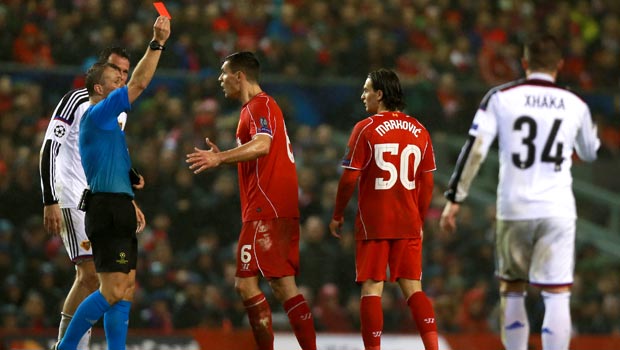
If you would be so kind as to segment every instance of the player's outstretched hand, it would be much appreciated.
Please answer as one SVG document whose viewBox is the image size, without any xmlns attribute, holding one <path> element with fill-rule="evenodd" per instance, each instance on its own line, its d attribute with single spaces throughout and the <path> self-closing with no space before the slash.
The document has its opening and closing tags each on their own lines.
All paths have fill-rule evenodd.
<svg viewBox="0 0 620 350">
<path fill-rule="evenodd" d="M 334 237 L 341 238 L 341 234 L 340 234 L 343 223 L 344 222 L 344 218 L 339 219 L 341 220 L 332 219 L 329 225 L 330 232 Z"/>
<path fill-rule="evenodd" d="M 205 170 L 219 166 L 221 163 L 221 159 L 218 154 L 220 151 L 217 145 L 206 138 L 205 141 L 210 146 L 210 150 L 204 150 L 194 147 L 195 152 L 193 153 L 187 154 L 186 162 L 191 164 L 189 167 L 189 169 L 194 171 L 195 175 Z"/>
<path fill-rule="evenodd" d="M 460 209 L 460 204 L 448 201 L 441 215 L 440 222 L 440 227 L 443 232 L 452 233 L 456 232 L 456 218 Z"/>
<path fill-rule="evenodd" d="M 205 141 L 207 145 L 211 147 L 210 150 L 211 151 L 215 153 L 219 153 L 220 151 L 219 147 L 215 144 L 216 143 L 211 142 L 209 138 L 205 138 Z"/>
</svg>

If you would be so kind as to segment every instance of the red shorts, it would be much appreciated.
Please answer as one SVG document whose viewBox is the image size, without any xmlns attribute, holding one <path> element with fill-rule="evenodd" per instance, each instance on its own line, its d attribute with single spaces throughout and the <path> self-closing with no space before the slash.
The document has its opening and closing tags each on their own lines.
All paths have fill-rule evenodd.
<svg viewBox="0 0 620 350">
<path fill-rule="evenodd" d="M 356 282 L 360 283 L 370 279 L 377 281 L 387 281 L 386 271 L 389 265 L 390 276 L 389 281 L 393 282 L 400 278 L 404 278 L 414 280 L 421 280 L 422 273 L 421 262 L 421 253 L 422 243 L 420 238 L 414 238 L 410 239 L 390 239 L 358 240 L 356 243 Z"/>
<path fill-rule="evenodd" d="M 300 230 L 298 218 L 276 218 L 278 219 L 252 221 L 243 223 L 237 247 L 237 277 L 252 277 L 260 274 L 269 279 L 297 275 L 299 266 L 299 242 Z"/>
</svg>

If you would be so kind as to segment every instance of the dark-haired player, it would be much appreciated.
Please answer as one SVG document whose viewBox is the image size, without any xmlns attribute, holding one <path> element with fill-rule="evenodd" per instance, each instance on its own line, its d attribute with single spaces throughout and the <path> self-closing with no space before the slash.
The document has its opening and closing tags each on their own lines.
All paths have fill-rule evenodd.
<svg viewBox="0 0 620 350">
<path fill-rule="evenodd" d="M 397 75 L 392 70 L 380 69 L 370 73 L 366 79 L 361 97 L 367 112 L 373 114 L 356 124 L 349 139 L 347 150 L 342 162 L 344 170 L 339 183 L 333 217 L 329 227 L 333 236 L 340 237 L 339 231 L 344 221 L 344 211 L 357 186 L 358 190 L 358 209 L 355 222 L 356 248 L 356 282 L 361 284 L 360 318 L 362 338 L 366 350 L 379 350 L 383 324 L 383 316 L 381 298 L 385 280 L 398 282 L 420 334 L 426 350 L 438 350 L 438 341 L 434 310 L 429 299 L 422 290 L 422 252 L 423 222 L 430 204 L 434 183 L 433 172 L 436 168 L 430 134 L 418 120 L 402 112 L 404 107 L 403 92 Z M 389 267 L 389 278 L 385 270 Z"/>
<path fill-rule="evenodd" d="M 560 48 L 555 38 L 547 34 L 539 36 L 525 46 L 522 65 L 526 73 L 526 78 L 491 89 L 482 100 L 469 131 L 469 139 L 462 149 L 446 194 L 448 200 L 440 221 L 441 228 L 452 233 L 456 228 L 456 216 L 469 191 L 470 185 L 494 140 L 498 138 L 500 159 L 499 181 L 497 193 L 496 272 L 500 280 L 501 314 L 500 318 L 502 341 L 506 350 L 524 350 L 528 348 L 529 324 L 524 302 L 527 283 L 541 288 L 545 307 L 545 314 L 541 330 L 543 350 L 568 350 L 571 332 L 570 292 L 573 281 L 575 237 L 577 218 L 571 171 L 573 150 L 584 161 L 595 161 L 600 142 L 588 107 L 584 101 L 573 93 L 555 84 L 556 77 L 563 63 Z"/>
<path fill-rule="evenodd" d="M 238 100 L 243 104 L 236 134 L 238 147 L 220 152 L 216 145 L 207 140 L 211 149 L 205 150 L 195 148 L 195 152 L 187 155 L 187 160 L 195 174 L 222 164 L 237 164 L 238 170 L 243 222 L 237 249 L 237 268 L 235 286 L 244 303 L 258 348 L 262 350 L 272 350 L 274 339 L 270 306 L 259 286 L 259 274 L 267 279 L 277 299 L 282 303 L 302 350 L 316 350 L 316 337 L 312 315 L 305 299 L 298 289 L 295 280 L 299 267 L 299 220 L 297 175 L 292 149 L 281 110 L 275 100 L 261 89 L 259 82 L 260 64 L 252 52 L 239 52 L 226 57 L 222 65 L 219 80 L 227 98 Z"/>
</svg>

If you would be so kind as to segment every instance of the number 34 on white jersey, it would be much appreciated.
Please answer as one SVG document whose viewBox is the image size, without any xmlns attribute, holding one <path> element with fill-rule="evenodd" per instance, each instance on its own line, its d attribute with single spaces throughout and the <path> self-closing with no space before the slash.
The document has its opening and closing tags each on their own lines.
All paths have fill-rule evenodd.
<svg viewBox="0 0 620 350">
<path fill-rule="evenodd" d="M 588 106 L 583 100 L 573 93 L 554 84 L 550 76 L 543 74 L 529 75 L 528 80 L 519 80 L 491 90 L 482 101 L 469 131 L 470 139 L 463 149 L 450 184 L 458 203 L 466 197 L 469 185 L 494 140 L 498 138 L 500 164 L 497 205 L 497 218 L 508 220 L 534 219 L 544 217 L 576 217 L 575 199 L 572 190 L 572 177 L 571 172 L 573 149 L 584 162 L 596 160 L 596 152 L 600 145 Z"/>
</svg>

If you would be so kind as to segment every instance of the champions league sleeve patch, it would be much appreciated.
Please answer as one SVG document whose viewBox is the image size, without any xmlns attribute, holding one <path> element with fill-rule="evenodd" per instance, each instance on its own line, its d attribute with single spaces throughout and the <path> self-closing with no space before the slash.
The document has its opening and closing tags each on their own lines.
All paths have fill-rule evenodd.
<svg viewBox="0 0 620 350">
<path fill-rule="evenodd" d="M 265 133 L 271 135 L 272 135 L 272 132 L 267 121 L 265 117 L 260 117 L 259 122 L 260 122 L 260 126 L 257 131 L 257 133 Z"/>
<path fill-rule="evenodd" d="M 64 125 L 56 125 L 53 131 L 55 137 L 60 138 L 64 137 L 66 133 L 66 129 Z"/>
<path fill-rule="evenodd" d="M 342 166 L 349 166 L 351 162 L 351 161 L 349 153 L 350 150 L 348 146 L 347 146 L 345 150 L 344 157 L 343 155 L 342 162 Z"/>
</svg>

